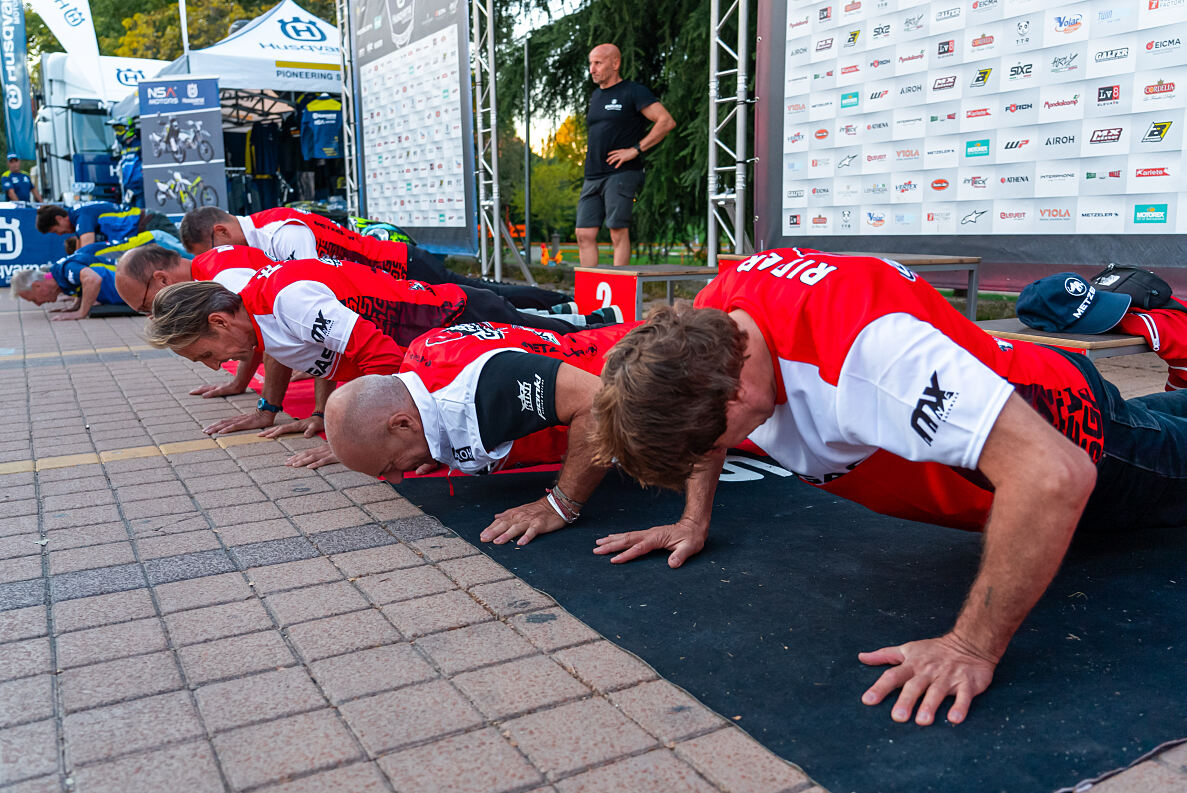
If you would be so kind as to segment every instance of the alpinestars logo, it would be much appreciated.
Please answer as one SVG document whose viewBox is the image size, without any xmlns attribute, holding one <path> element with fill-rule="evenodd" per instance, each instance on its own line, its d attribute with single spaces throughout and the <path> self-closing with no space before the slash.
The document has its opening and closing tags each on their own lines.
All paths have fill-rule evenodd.
<svg viewBox="0 0 1187 793">
<path fill-rule="evenodd" d="M 915 433 L 930 447 L 940 424 L 948 420 L 959 396 L 959 392 L 946 390 L 938 383 L 938 371 L 933 371 L 929 384 L 924 389 L 921 397 L 917 403 L 911 417 L 911 426 Z"/>
<path fill-rule="evenodd" d="M 319 310 L 312 326 L 310 334 L 312 340 L 320 344 L 324 344 L 326 338 L 333 326 L 334 320 L 325 318 L 322 311 Z"/>
<path fill-rule="evenodd" d="M 1141 140 L 1142 143 L 1154 143 L 1161 142 L 1165 137 L 1173 122 L 1168 121 L 1162 122 L 1152 122 L 1149 128 Z"/>
<path fill-rule="evenodd" d="M 857 154 L 849 154 L 844 157 L 837 165 L 838 168 L 842 168 L 849 167 L 857 157 Z"/>
<path fill-rule="evenodd" d="M 961 225 L 974 224 L 978 222 L 980 218 L 986 214 L 988 210 L 974 210 L 962 217 L 961 221 Z"/>
</svg>

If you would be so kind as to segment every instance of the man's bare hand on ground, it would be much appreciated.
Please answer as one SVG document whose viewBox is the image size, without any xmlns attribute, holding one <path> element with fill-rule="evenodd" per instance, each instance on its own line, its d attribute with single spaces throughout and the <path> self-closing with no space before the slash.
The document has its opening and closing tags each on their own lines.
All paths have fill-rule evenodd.
<svg viewBox="0 0 1187 793">
<path fill-rule="evenodd" d="M 257 410 L 253 412 L 221 420 L 204 428 L 203 432 L 210 435 L 255 429 L 260 429 L 271 426 L 275 420 L 275 414 L 270 412 Z"/>
<path fill-rule="evenodd" d="M 907 722 L 921 698 L 915 721 L 919 726 L 931 725 L 946 696 L 953 696 L 955 700 L 947 714 L 947 720 L 953 724 L 961 723 L 967 716 L 972 699 L 986 690 L 993 678 L 996 662 L 978 651 L 953 633 L 939 637 L 858 654 L 859 661 L 870 666 L 891 665 L 862 697 L 862 703 L 875 706 L 897 689 L 902 689 L 890 715 L 895 722 Z"/>
<path fill-rule="evenodd" d="M 312 438 L 324 431 L 324 419 L 319 416 L 312 416 L 305 419 L 273 426 L 258 433 L 261 437 L 276 438 L 286 434 L 301 433 L 307 438 Z"/>
<path fill-rule="evenodd" d="M 517 545 L 525 545 L 537 536 L 563 528 L 567 524 L 543 497 L 542 498 L 528 504 L 498 513 L 493 521 L 480 535 L 481 541 L 503 544 L 518 537 Z"/>
<path fill-rule="evenodd" d="M 337 458 L 333 453 L 328 443 L 300 451 L 286 460 L 285 465 L 292 467 L 306 467 L 313 469 L 339 462 Z"/>
<path fill-rule="evenodd" d="M 611 563 L 624 563 L 656 550 L 665 549 L 669 550 L 668 564 L 670 568 L 678 568 L 689 558 L 703 549 L 708 533 L 707 527 L 682 519 L 676 523 L 656 527 L 646 530 L 611 535 L 596 540 L 595 554 L 604 555 L 613 553 L 617 554 L 610 559 Z"/>
<path fill-rule="evenodd" d="M 189 392 L 190 395 L 199 395 L 205 398 L 211 398 L 238 395 L 246 392 L 246 387 L 242 388 L 237 387 L 235 383 L 232 381 L 220 385 L 208 384 L 197 387 Z"/>
<path fill-rule="evenodd" d="M 88 315 L 88 313 L 84 313 L 80 311 L 70 311 L 70 312 L 51 317 L 51 321 L 63 321 L 80 320 L 85 319 Z"/>
</svg>

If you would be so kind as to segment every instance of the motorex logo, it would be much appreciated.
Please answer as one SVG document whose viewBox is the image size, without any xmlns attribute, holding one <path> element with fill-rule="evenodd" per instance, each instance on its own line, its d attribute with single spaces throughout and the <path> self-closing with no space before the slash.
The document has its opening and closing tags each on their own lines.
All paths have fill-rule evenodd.
<svg viewBox="0 0 1187 793">
<path fill-rule="evenodd" d="M 0 261 L 16 259 L 20 257 L 23 249 L 23 239 L 21 234 L 19 220 L 7 218 L 0 218 Z"/>
<path fill-rule="evenodd" d="M 292 40 L 303 42 L 318 42 L 326 40 L 326 33 L 312 20 L 303 20 L 295 15 L 292 19 L 280 21 L 282 35 Z"/>
</svg>

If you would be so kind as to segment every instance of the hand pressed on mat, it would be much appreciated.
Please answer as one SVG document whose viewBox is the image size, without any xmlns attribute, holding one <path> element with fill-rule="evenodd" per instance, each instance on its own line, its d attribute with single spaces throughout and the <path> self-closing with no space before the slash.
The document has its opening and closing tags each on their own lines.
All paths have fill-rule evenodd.
<svg viewBox="0 0 1187 793">
<path fill-rule="evenodd" d="M 273 426 L 258 433 L 259 437 L 276 438 L 286 434 L 301 433 L 307 438 L 311 438 L 324 431 L 324 419 L 320 416 L 312 416 L 305 419 Z"/>
<path fill-rule="evenodd" d="M 275 422 L 276 414 L 271 412 L 257 410 L 252 412 L 218 421 L 203 429 L 204 433 L 211 435 L 254 429 L 260 429 L 271 426 Z"/>
<path fill-rule="evenodd" d="M 678 568 L 689 558 L 703 549 L 708 533 L 708 526 L 682 517 L 677 523 L 655 527 L 647 530 L 610 535 L 596 540 L 597 546 L 593 552 L 600 555 L 616 553 L 611 559 L 611 563 L 624 563 L 656 550 L 665 549 L 669 550 L 668 564 L 670 568 Z"/>
<path fill-rule="evenodd" d="M 317 446 L 297 452 L 286 461 L 286 465 L 292 467 L 307 467 L 313 469 L 339 462 L 328 443 Z"/>
<path fill-rule="evenodd" d="M 959 724 L 966 718 L 972 699 L 986 690 L 991 682 L 997 662 L 981 653 L 951 631 L 941 637 L 911 642 L 895 647 L 885 647 L 875 651 L 860 653 L 858 657 L 862 663 L 873 666 L 891 665 L 862 696 L 862 703 L 875 706 L 895 690 L 902 689 L 892 711 L 892 719 L 897 722 L 908 722 L 919 701 L 915 722 L 921 726 L 931 725 L 945 697 L 953 696 L 955 701 L 946 715 L 950 723 Z"/>
<path fill-rule="evenodd" d="M 246 387 L 239 387 L 234 380 L 219 385 L 211 384 L 202 385 L 190 391 L 189 395 L 199 395 L 205 398 L 211 398 L 236 395 L 246 392 Z"/>
<path fill-rule="evenodd" d="M 481 541 L 503 544 L 518 537 L 517 545 L 525 545 L 538 535 L 552 532 L 562 528 L 567 524 L 551 506 L 544 497 L 536 501 L 498 513 L 492 523 L 482 531 L 480 537 Z"/>
</svg>

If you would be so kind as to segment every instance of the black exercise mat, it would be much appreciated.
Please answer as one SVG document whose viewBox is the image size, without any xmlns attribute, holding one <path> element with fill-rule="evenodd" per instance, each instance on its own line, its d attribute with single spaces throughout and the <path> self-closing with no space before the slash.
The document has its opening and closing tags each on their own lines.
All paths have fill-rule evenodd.
<svg viewBox="0 0 1187 793">
<path fill-rule="evenodd" d="M 588 505 L 580 523 L 519 548 L 479 543 L 478 535 L 494 513 L 538 497 L 553 475 L 544 473 L 452 478 L 454 497 L 443 478 L 410 479 L 396 489 L 595 629 L 651 664 L 657 671 L 745 730 L 835 793 L 906 791 L 1049 791 L 1124 765 L 1163 741 L 1187 735 L 1187 689 L 1184 685 L 1185 530 L 1141 530 L 1078 540 L 1059 576 L 1015 637 L 988 691 L 975 700 L 966 723 L 954 727 L 941 718 L 930 728 L 896 724 L 888 716 L 894 696 L 875 709 L 860 704 L 860 696 L 881 672 L 858 663 L 857 652 L 936 635 L 950 628 L 977 567 L 980 535 L 882 517 L 786 477 L 755 470 L 749 479 L 720 485 L 708 547 L 678 570 L 669 570 L 661 553 L 620 566 L 590 552 L 597 536 L 674 521 L 680 514 L 681 496 L 644 490 L 612 473 Z"/>
<path fill-rule="evenodd" d="M 92 307 L 89 316 L 95 318 L 128 317 L 137 316 L 139 312 L 124 304 L 97 304 Z"/>
</svg>

